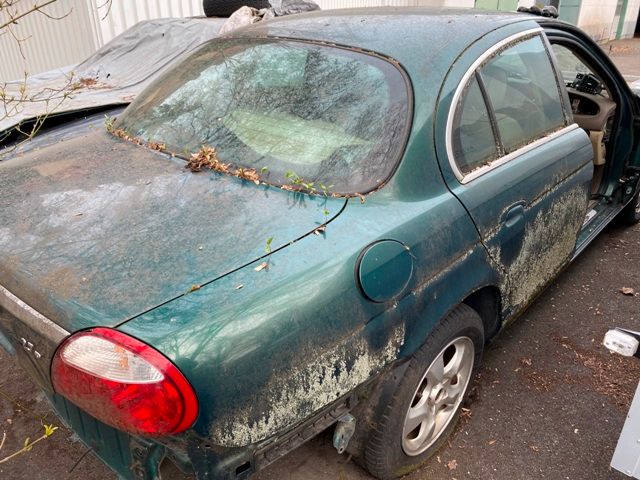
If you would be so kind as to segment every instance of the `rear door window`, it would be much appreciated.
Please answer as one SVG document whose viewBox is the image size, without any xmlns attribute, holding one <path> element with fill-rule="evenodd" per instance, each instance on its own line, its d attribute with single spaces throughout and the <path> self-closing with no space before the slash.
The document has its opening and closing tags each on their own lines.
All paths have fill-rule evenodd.
<svg viewBox="0 0 640 480">
<path fill-rule="evenodd" d="M 464 176 L 477 169 L 517 150 L 565 126 L 567 121 L 562 102 L 560 87 L 547 49 L 541 35 L 534 35 L 497 51 L 490 56 L 473 72 L 459 98 L 454 115 L 451 133 L 451 149 L 457 169 Z"/>
<path fill-rule="evenodd" d="M 544 44 L 538 35 L 500 52 L 488 61 L 481 69 L 481 73 L 489 100 L 495 114 L 496 122 L 505 153 L 509 153 L 542 136 L 565 125 L 565 119 L 557 80 Z"/>
</svg>

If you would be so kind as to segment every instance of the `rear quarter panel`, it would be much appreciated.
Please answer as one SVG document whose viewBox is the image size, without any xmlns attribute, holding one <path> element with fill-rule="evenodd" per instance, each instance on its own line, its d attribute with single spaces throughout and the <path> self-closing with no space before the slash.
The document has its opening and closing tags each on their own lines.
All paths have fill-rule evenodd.
<svg viewBox="0 0 640 480">
<path fill-rule="evenodd" d="M 175 362 L 195 387 L 200 403 L 201 413 L 195 428 L 197 434 L 219 446 L 236 447 L 257 443 L 290 428 L 370 379 L 398 359 L 409 355 L 420 346 L 437 321 L 472 291 L 481 286 L 498 282 L 469 217 L 457 200 L 441 187 L 435 194 L 420 201 L 402 201 L 393 194 L 397 185 L 391 184 L 378 193 L 368 196 L 364 204 L 352 199 L 344 212 L 329 224 L 323 234 L 310 236 L 270 255 L 267 269 L 255 271 L 255 264 L 218 280 L 200 290 L 152 311 L 123 325 L 121 329 L 152 344 Z M 385 303 L 374 303 L 365 299 L 356 286 L 355 267 L 361 250 L 377 239 L 396 239 L 408 246 L 414 262 L 414 272 L 408 286 L 397 298 Z"/>
</svg>

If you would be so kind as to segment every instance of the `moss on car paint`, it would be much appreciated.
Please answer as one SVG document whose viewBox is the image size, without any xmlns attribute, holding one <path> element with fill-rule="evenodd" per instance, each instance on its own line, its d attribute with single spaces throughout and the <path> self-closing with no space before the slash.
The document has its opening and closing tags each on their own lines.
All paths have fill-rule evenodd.
<svg viewBox="0 0 640 480">
<path fill-rule="evenodd" d="M 538 213 L 533 221 L 525 229 L 522 246 L 517 256 L 509 265 L 505 264 L 500 246 L 490 248 L 490 254 L 508 274 L 508 278 L 502 286 L 503 302 L 506 307 L 518 310 L 532 300 L 540 289 L 556 276 L 572 255 L 576 244 L 576 235 L 583 223 L 586 210 L 586 197 L 583 187 L 575 187 L 552 201 L 550 207 Z M 536 203 L 543 202 L 545 196 Z"/>
<path fill-rule="evenodd" d="M 399 324 L 391 330 L 386 342 L 377 348 L 366 341 L 365 337 L 356 333 L 352 336 L 346 336 L 331 349 L 319 348 L 314 345 L 308 345 L 306 349 L 301 349 L 299 362 L 293 370 L 280 372 L 273 375 L 267 386 L 254 394 L 270 399 L 270 410 L 256 418 L 252 403 L 243 405 L 230 415 L 225 416 L 224 420 L 214 425 L 211 438 L 217 444 L 228 447 L 243 446 L 258 442 L 291 426 L 351 391 L 378 373 L 397 358 L 405 338 L 405 324 Z"/>
</svg>

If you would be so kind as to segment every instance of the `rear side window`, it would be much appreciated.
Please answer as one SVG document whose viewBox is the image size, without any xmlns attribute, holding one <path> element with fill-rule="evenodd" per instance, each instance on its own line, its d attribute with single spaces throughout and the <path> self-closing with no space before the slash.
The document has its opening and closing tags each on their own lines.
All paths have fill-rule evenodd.
<svg viewBox="0 0 640 480">
<path fill-rule="evenodd" d="M 454 155 L 459 168 L 464 173 L 468 173 L 497 157 L 497 148 L 489 114 L 487 107 L 475 75 L 467 85 L 460 108 L 456 111 L 454 135 Z"/>
<path fill-rule="evenodd" d="M 558 82 L 547 50 L 541 37 L 537 35 L 497 51 L 481 64 L 471 76 L 459 98 L 454 115 L 451 134 L 451 146 L 456 165 L 461 173 L 465 175 L 546 135 L 565 126 L 566 121 L 562 105 Z"/>
</svg>

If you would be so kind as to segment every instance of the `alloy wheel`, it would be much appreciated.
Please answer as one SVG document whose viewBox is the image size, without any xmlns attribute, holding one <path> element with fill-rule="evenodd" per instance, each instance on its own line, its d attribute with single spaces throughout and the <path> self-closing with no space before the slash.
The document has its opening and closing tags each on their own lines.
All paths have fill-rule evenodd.
<svg viewBox="0 0 640 480">
<path fill-rule="evenodd" d="M 402 447 L 405 453 L 410 456 L 419 455 L 432 446 L 454 418 L 467 389 L 474 366 L 475 352 L 473 341 L 467 337 L 458 337 L 449 343 L 437 356 L 426 371 L 415 392 L 405 417 L 402 438 Z"/>
</svg>

